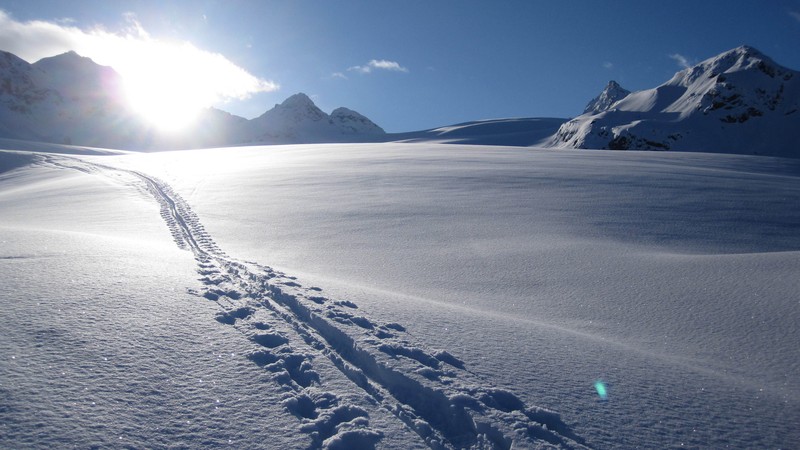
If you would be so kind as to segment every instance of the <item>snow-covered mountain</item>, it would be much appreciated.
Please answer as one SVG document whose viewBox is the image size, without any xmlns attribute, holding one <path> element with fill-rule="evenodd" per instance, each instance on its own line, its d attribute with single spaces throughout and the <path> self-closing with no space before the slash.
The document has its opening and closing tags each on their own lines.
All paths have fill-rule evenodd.
<svg viewBox="0 0 800 450">
<path fill-rule="evenodd" d="M 320 110 L 305 94 L 296 94 L 256 119 L 250 120 L 213 108 L 202 111 L 193 126 L 181 133 L 162 133 L 134 111 L 125 96 L 121 77 L 113 68 L 99 65 L 90 59 L 71 52 L 43 59 L 31 64 L 8 52 L 0 52 L 0 138 L 5 138 L 123 149 L 191 148 L 249 143 L 300 143 L 380 140 L 385 131 L 362 115 L 347 108 L 338 108 L 329 115 Z"/>
<path fill-rule="evenodd" d="M 0 138 L 6 138 L 122 149 L 192 148 L 227 145 L 338 142 L 426 141 L 495 145 L 530 145 L 558 148 L 624 149 L 696 151 L 800 157 L 796 143 L 800 138 L 800 76 L 797 71 L 782 67 L 752 47 L 741 46 L 679 72 L 670 80 L 656 88 L 631 93 L 613 80 L 588 104 L 583 114 L 569 121 L 558 119 L 501 119 L 473 122 L 417 132 L 390 134 L 361 114 L 346 108 L 338 108 L 328 114 L 318 108 L 306 94 L 295 94 L 257 118 L 249 120 L 215 109 L 205 110 L 192 127 L 181 134 L 163 134 L 132 110 L 126 101 L 120 76 L 112 69 L 70 52 L 30 64 L 10 53 L 0 51 Z"/>
<path fill-rule="evenodd" d="M 623 88 L 615 81 L 611 80 L 598 97 L 596 97 L 589 102 L 584 110 L 584 114 L 589 113 L 599 113 L 607 110 L 615 103 L 630 94 L 630 91 Z"/>
<path fill-rule="evenodd" d="M 329 115 L 319 109 L 305 93 L 298 93 L 288 98 L 282 103 L 275 106 L 257 118 L 243 124 L 239 139 L 244 143 L 297 143 L 320 142 L 335 142 L 363 138 L 367 139 L 385 134 L 384 130 L 362 115 L 346 108 L 338 108 Z"/>
<path fill-rule="evenodd" d="M 144 123 L 136 117 L 126 102 L 123 94 L 121 78 L 112 68 L 96 64 L 92 60 L 70 52 L 40 60 L 32 65 L 10 53 L 3 51 L 0 55 L 0 137 L 58 143 L 62 143 L 114 148 L 132 148 L 139 147 L 151 138 Z"/>
<path fill-rule="evenodd" d="M 741 46 L 676 73 L 671 80 L 655 88 L 620 96 L 624 91 L 609 85 L 620 98 L 609 104 L 614 97 L 608 94 L 609 88 L 587 107 L 587 112 L 567 122 L 544 145 L 558 148 L 629 149 L 694 151 L 800 157 L 797 143 L 800 139 L 800 73 L 779 65 L 757 50 L 748 46 Z"/>
</svg>

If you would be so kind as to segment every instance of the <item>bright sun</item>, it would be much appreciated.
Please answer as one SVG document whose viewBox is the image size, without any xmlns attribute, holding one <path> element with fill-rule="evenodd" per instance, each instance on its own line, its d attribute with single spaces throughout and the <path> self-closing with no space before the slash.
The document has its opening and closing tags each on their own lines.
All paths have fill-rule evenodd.
<svg viewBox="0 0 800 450">
<path fill-rule="evenodd" d="M 147 72 L 143 74 L 126 79 L 125 84 L 129 101 L 133 108 L 150 123 L 164 131 L 179 131 L 192 123 L 196 118 L 203 105 L 198 102 L 195 94 L 171 80 L 158 79 Z"/>
<path fill-rule="evenodd" d="M 153 53 L 153 46 L 145 57 L 139 58 L 139 64 L 129 64 L 121 71 L 124 79 L 127 96 L 134 109 L 155 126 L 164 131 L 179 131 L 192 123 L 196 118 L 202 108 L 210 106 L 216 98 L 206 82 L 209 68 L 207 64 L 198 64 L 197 59 L 192 57 L 192 49 L 179 46 L 162 46 Z"/>
<path fill-rule="evenodd" d="M 201 111 L 215 104 L 232 99 L 245 99 L 255 93 L 277 90 L 278 84 L 256 77 L 218 53 L 202 50 L 187 42 L 167 42 L 150 37 L 135 20 L 131 29 L 122 34 L 103 33 L 96 39 L 88 39 L 82 49 L 101 63 L 113 67 L 122 77 L 128 102 L 144 118 L 160 130 L 168 132 L 179 132 L 194 122 Z"/>
</svg>

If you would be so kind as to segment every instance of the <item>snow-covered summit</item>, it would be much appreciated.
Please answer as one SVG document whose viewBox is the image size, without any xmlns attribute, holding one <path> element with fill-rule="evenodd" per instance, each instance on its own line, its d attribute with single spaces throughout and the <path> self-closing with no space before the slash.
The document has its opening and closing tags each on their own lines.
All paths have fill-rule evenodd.
<svg viewBox="0 0 800 450">
<path fill-rule="evenodd" d="M 292 117 L 295 120 L 307 120 L 316 121 L 323 120 L 328 116 L 322 111 L 316 105 L 306 94 L 301 92 L 293 95 L 289 97 L 281 103 L 276 105 L 273 109 L 266 112 L 265 115 Z"/>
<path fill-rule="evenodd" d="M 723 53 L 677 73 L 667 82 L 655 88 L 632 93 L 615 102 L 612 109 L 588 112 L 567 122 L 546 142 L 547 146 L 562 148 L 631 149 L 696 151 L 800 157 L 796 144 L 800 138 L 800 73 L 779 65 L 757 50 L 748 46 L 742 46 Z"/>
<path fill-rule="evenodd" d="M 598 113 L 608 110 L 615 103 L 630 94 L 630 91 L 623 88 L 615 81 L 611 80 L 598 97 L 596 97 L 589 102 L 584 110 L 584 113 Z"/>
<path fill-rule="evenodd" d="M 385 134 L 384 130 L 362 115 L 346 108 L 338 108 L 329 115 L 324 112 L 304 93 L 299 93 L 293 95 L 260 116 L 243 125 L 242 138 L 244 142 L 287 143 L 324 142 L 338 142 L 338 141 L 372 137 Z"/>
<path fill-rule="evenodd" d="M 730 73 L 755 69 L 759 70 L 772 77 L 776 71 L 784 69 L 758 50 L 750 46 L 743 45 L 706 60 L 694 66 L 678 72 L 665 84 L 674 85 L 679 85 L 688 87 L 704 76 L 711 78 L 722 73 Z"/>
<path fill-rule="evenodd" d="M 63 95 L 70 97 L 110 98 L 119 103 L 124 101 L 121 76 L 111 67 L 99 65 L 89 58 L 81 56 L 73 51 L 50 57 L 44 58 L 31 65 L 46 74 L 48 85 Z"/>
</svg>

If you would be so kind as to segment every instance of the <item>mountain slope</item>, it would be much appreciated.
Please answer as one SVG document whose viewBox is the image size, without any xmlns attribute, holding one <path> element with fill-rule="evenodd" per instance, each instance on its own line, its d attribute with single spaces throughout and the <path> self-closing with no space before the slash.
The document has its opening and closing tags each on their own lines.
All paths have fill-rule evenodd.
<svg viewBox="0 0 800 450">
<path fill-rule="evenodd" d="M 534 146 L 553 135 L 567 119 L 555 118 L 510 118 L 506 119 L 492 119 L 468 122 L 421 131 L 390 134 L 386 136 L 392 141 L 403 142 L 428 142 L 454 144 L 487 145 L 518 146 Z"/>
<path fill-rule="evenodd" d="M 599 110 L 587 108 L 588 112 L 567 122 L 546 142 L 547 146 L 559 148 L 630 149 L 696 151 L 800 157 L 796 144 L 800 136 L 800 73 L 779 65 L 752 47 L 742 46 L 707 60 L 695 66 L 676 73 L 672 79 L 656 88 L 633 93 Z"/>
<path fill-rule="evenodd" d="M 49 110 L 55 107 L 60 101 L 60 97 L 53 91 L 47 87 L 47 76 L 40 70 L 32 66 L 25 61 L 8 52 L 0 52 L 0 137 L 19 138 L 40 138 L 39 131 L 35 126 L 35 118 L 51 114 Z"/>
</svg>

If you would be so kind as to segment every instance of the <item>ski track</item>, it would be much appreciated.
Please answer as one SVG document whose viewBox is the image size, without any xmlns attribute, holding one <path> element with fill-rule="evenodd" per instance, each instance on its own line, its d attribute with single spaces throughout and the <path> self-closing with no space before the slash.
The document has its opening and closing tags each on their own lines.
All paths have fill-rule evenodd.
<svg viewBox="0 0 800 450">
<path fill-rule="evenodd" d="M 315 366 L 317 358 L 325 358 L 361 391 L 365 403 L 379 406 L 401 421 L 432 449 L 587 448 L 586 443 L 572 432 L 556 412 L 528 406 L 513 393 L 492 386 L 491 382 L 467 370 L 459 359 L 446 351 L 433 350 L 420 343 L 410 342 L 403 326 L 396 323 L 380 323 L 360 313 L 354 302 L 328 299 L 318 287 L 303 287 L 295 278 L 254 262 L 240 261 L 229 256 L 218 247 L 185 201 L 164 182 L 140 172 L 112 167 L 63 156 L 45 155 L 38 164 L 120 179 L 150 193 L 161 206 L 160 213 L 178 246 L 193 253 L 202 286 L 189 292 L 219 305 L 216 321 L 234 327 L 256 345 L 247 358 L 270 373 L 270 378 L 284 391 L 282 405 L 300 421 L 299 430 L 311 438 L 310 448 L 374 448 L 386 435 L 370 426 L 368 412 L 352 402 L 352 394 L 329 391 Z"/>
</svg>

